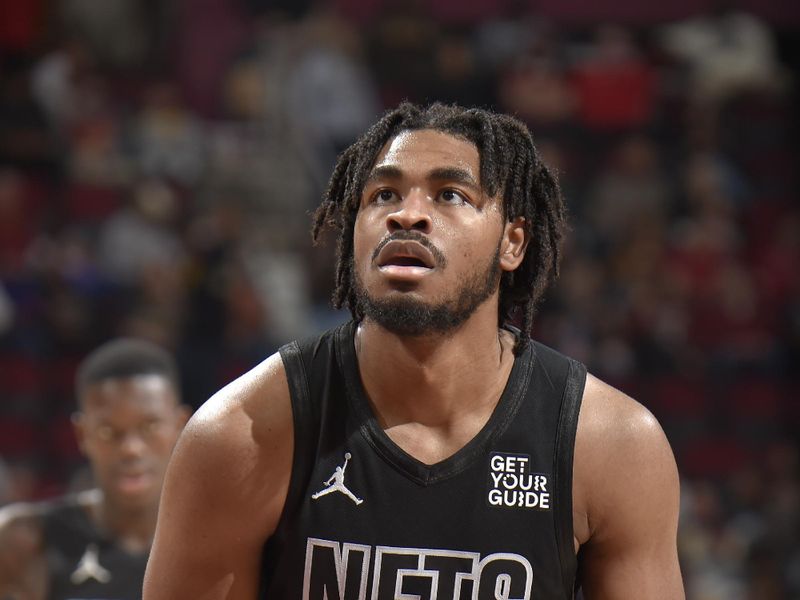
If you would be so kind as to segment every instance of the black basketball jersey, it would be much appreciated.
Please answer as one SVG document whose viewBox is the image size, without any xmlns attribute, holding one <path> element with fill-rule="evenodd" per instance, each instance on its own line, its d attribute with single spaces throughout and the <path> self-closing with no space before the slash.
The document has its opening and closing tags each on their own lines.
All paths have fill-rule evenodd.
<svg viewBox="0 0 800 600">
<path fill-rule="evenodd" d="M 454 455 L 432 466 L 421 463 L 394 444 L 378 424 L 361 384 L 354 344 L 355 324 L 351 322 L 307 342 L 291 343 L 280 350 L 288 378 L 294 416 L 295 438 L 294 464 L 285 508 L 274 535 L 264 545 L 261 598 L 325 600 L 475 599 L 572 599 L 576 570 L 572 517 L 572 467 L 575 433 L 586 374 L 584 366 L 534 341 L 514 362 L 506 387 L 491 417 L 479 433 Z"/>
<path fill-rule="evenodd" d="M 43 514 L 44 539 L 50 577 L 48 599 L 53 600 L 140 600 L 142 596 L 143 579 L 148 553 L 132 554 L 121 548 L 97 529 L 91 520 L 87 511 L 75 498 L 70 497 L 52 503 Z"/>
</svg>

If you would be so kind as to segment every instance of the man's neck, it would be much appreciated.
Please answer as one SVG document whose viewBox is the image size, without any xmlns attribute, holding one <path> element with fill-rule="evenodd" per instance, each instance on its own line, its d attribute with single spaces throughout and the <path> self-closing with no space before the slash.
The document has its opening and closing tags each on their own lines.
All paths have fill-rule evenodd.
<svg viewBox="0 0 800 600">
<path fill-rule="evenodd" d="M 496 307 L 483 305 L 457 330 L 443 334 L 415 337 L 399 336 L 366 319 L 360 324 L 356 334 L 356 347 L 361 375 L 365 389 L 382 425 L 386 429 L 409 422 L 433 428 L 446 429 L 464 415 L 485 413 L 487 418 L 499 399 L 513 364 L 513 334 L 497 328 Z"/>
<path fill-rule="evenodd" d="M 89 507 L 90 513 L 97 526 L 115 540 L 117 544 L 133 554 L 149 550 L 154 535 L 158 509 L 157 503 L 152 506 L 132 508 L 124 508 L 116 506 L 109 498 L 99 494 L 96 499 Z"/>
</svg>

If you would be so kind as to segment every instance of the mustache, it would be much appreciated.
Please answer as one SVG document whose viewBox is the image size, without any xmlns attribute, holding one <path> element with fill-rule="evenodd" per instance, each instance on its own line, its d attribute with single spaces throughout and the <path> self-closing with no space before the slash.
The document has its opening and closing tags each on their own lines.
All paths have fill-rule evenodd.
<svg viewBox="0 0 800 600">
<path fill-rule="evenodd" d="M 375 261 L 383 248 L 389 243 L 395 241 L 414 241 L 419 243 L 430 251 L 435 261 L 436 267 L 443 268 L 447 265 L 447 261 L 443 253 L 423 234 L 414 230 L 400 230 L 383 238 L 376 247 L 372 254 L 371 261 Z"/>
</svg>

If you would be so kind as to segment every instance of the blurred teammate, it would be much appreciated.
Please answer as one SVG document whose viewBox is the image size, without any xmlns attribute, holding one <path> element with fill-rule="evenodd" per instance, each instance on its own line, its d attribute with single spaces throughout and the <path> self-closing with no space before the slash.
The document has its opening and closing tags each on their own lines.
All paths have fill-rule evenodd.
<svg viewBox="0 0 800 600">
<path fill-rule="evenodd" d="M 678 479 L 672 452 L 657 422 L 641 405 L 586 373 L 585 366 L 529 339 L 535 304 L 557 273 L 566 214 L 556 179 L 540 159 L 525 126 L 512 118 L 483 111 L 436 105 L 423 109 L 406 103 L 385 116 L 340 157 L 316 219 L 315 236 L 327 225 L 339 229 L 335 303 L 349 307 L 354 320 L 311 340 L 290 344 L 217 394 L 200 409 L 181 438 L 168 471 L 156 536 L 145 582 L 145 600 L 360 599 L 424 598 L 498 600 L 571 598 L 580 584 L 586 598 L 683 598 L 676 546 Z M 522 331 L 507 324 L 517 315 Z"/>
<path fill-rule="evenodd" d="M 105 344 L 90 354 L 79 367 L 76 388 L 79 407 L 73 418 L 75 432 L 81 450 L 88 459 L 96 486 L 93 490 L 45 502 L 11 505 L 0 509 L 0 600 L 133 600 L 141 598 L 142 579 L 155 528 L 159 499 L 166 465 L 177 438 L 188 417 L 188 409 L 181 404 L 176 368 L 172 359 L 165 351 L 147 342 L 129 339 L 120 339 Z"/>
</svg>

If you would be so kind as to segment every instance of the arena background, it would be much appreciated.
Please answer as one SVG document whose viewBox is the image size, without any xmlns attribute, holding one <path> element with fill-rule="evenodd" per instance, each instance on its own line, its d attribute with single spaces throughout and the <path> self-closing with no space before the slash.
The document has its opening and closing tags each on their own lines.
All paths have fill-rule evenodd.
<svg viewBox="0 0 800 600">
<path fill-rule="evenodd" d="M 0 503 L 41 498 L 89 484 L 70 429 L 75 365 L 95 345 L 121 333 L 151 339 L 174 351 L 180 362 L 186 400 L 194 406 L 291 338 L 318 331 L 347 317 L 330 309 L 333 247 L 311 248 L 308 215 L 319 199 L 336 154 L 384 110 L 404 98 L 495 107 L 527 121 L 540 148 L 560 174 L 573 220 L 561 280 L 541 307 L 534 333 L 540 340 L 587 363 L 592 371 L 634 396 L 657 414 L 673 444 L 682 476 L 681 560 L 690 600 L 800 599 L 800 498 L 797 384 L 800 353 L 800 213 L 798 206 L 797 72 L 800 4 L 788 1 L 730 3 L 561 0 L 334 1 L 326 5 L 284 0 L 14 0 L 0 6 Z"/>
</svg>

